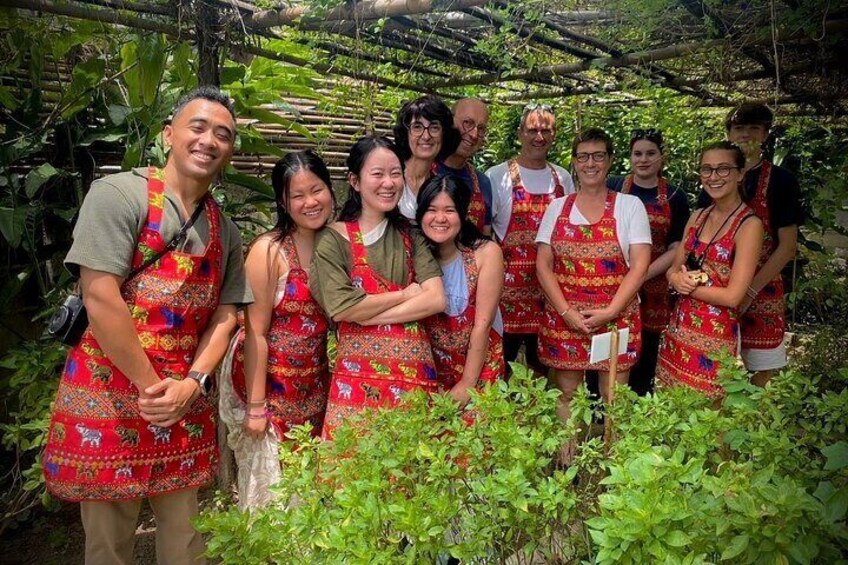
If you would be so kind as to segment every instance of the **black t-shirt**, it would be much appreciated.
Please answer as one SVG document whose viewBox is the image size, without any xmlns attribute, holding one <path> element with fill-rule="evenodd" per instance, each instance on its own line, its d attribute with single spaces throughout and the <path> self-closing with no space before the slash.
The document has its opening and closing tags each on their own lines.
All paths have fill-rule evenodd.
<svg viewBox="0 0 848 565">
<path fill-rule="evenodd" d="M 666 238 L 666 246 L 681 241 L 685 227 L 689 217 L 689 207 L 686 195 L 683 191 L 669 184 L 668 189 L 669 204 L 671 211 L 671 222 L 669 231 Z M 645 188 L 635 184 L 631 185 L 630 193 L 640 199 L 646 205 L 652 204 L 656 202 L 658 194 L 658 187 Z M 607 181 L 607 187 L 618 192 L 623 188 L 624 177 L 609 177 Z"/>
<path fill-rule="evenodd" d="M 778 230 L 783 227 L 803 224 L 804 218 L 804 212 L 801 200 L 800 186 L 796 177 L 788 170 L 776 165 L 772 165 L 767 194 L 767 205 L 769 213 L 769 222 L 773 237 L 778 240 Z M 755 195 L 761 172 L 761 165 L 758 164 L 747 172 L 743 181 L 744 185 L 744 198 L 747 202 Z M 698 205 L 701 209 L 711 204 L 711 199 L 702 188 L 698 200 Z"/>
</svg>

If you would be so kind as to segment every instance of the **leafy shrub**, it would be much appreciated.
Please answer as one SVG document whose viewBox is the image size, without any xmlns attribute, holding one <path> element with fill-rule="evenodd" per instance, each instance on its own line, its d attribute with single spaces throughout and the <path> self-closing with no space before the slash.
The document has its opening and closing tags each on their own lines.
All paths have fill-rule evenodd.
<svg viewBox="0 0 848 565">
<path fill-rule="evenodd" d="M 556 393 L 519 369 L 510 382 L 492 386 L 474 398 L 475 423 L 467 426 L 447 399 L 412 395 L 400 409 L 377 412 L 338 429 L 334 443 L 320 443 L 299 431 L 282 456 L 283 474 L 278 503 L 247 515 L 228 505 L 208 511 L 197 521 L 201 530 L 210 533 L 209 553 L 227 563 L 432 563 L 451 555 L 467 563 L 529 562 L 531 558 L 602 563 L 709 563 L 799 563 L 836 562 L 848 549 L 845 525 L 848 502 L 848 444 L 844 441 L 848 416 L 848 367 L 826 375 L 832 390 L 821 390 L 824 376 L 785 371 L 764 390 L 748 385 L 746 373 L 726 358 L 722 371 L 728 397 L 719 409 L 698 393 L 681 387 L 641 399 L 622 386 L 611 414 L 615 440 L 608 454 L 590 426 L 597 409 L 583 389 L 572 403 L 572 420 L 564 427 L 555 417 Z M 561 442 L 579 435 L 582 440 L 572 465 L 565 471 L 552 464 Z"/>
<path fill-rule="evenodd" d="M 0 530 L 18 518 L 24 518 L 28 510 L 38 505 L 39 501 L 48 504 L 51 500 L 45 490 L 40 461 L 41 453 L 46 442 L 51 406 L 57 389 L 59 372 L 65 360 L 66 350 L 57 341 L 27 341 L 7 353 L 0 363 L 0 367 L 11 372 L 9 378 L 0 380 L 0 398 L 9 411 L 8 418 L 0 426 L 3 448 L 14 455 L 14 459 L 3 465 L 3 482 L 4 492 L 2 500 L 6 509 L 2 517 Z"/>
</svg>

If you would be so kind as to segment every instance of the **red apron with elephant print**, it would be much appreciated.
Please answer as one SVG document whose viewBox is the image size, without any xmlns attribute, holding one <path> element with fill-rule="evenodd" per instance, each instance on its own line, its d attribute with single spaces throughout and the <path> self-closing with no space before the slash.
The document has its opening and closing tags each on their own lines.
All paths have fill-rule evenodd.
<svg viewBox="0 0 848 565">
<path fill-rule="evenodd" d="M 118 500 L 135 499 L 203 485 L 211 481 L 215 472 L 217 453 L 214 410 L 210 399 L 199 395 L 181 421 L 167 429 L 143 421 L 138 408 L 138 389 L 105 357 L 89 327 L 78 345 L 70 350 L 57 394 L 44 459 L 44 472 L 48 491 L 65 500 Z M 199 341 L 219 303 L 223 253 L 219 237 L 220 223 L 219 212 L 212 198 L 206 197 L 205 210 L 209 224 L 209 239 L 204 255 L 196 256 L 173 250 L 122 286 L 121 292 L 133 318 L 140 343 L 160 378 L 184 379 L 190 369 Z M 148 182 L 148 215 L 133 258 L 134 269 L 167 245 L 159 232 L 163 215 L 164 188 L 162 172 L 150 167 Z"/>
<path fill-rule="evenodd" d="M 617 193 L 608 191 L 602 218 L 592 225 L 575 225 L 570 222 L 570 215 L 576 201 L 576 194 L 569 195 L 555 224 L 550 243 L 553 255 L 553 270 L 563 295 L 570 306 L 578 311 L 603 308 L 610 304 L 629 270 L 618 237 L 614 210 Z M 551 304 L 545 301 L 545 323 L 540 330 L 539 345 L 539 358 L 547 366 L 557 370 L 609 370 L 609 360 L 590 365 L 591 336 L 571 329 Z M 641 322 L 638 302 L 635 297 L 614 322 L 619 329 L 630 328 L 626 352 L 618 357 L 618 371 L 626 371 L 636 362 L 641 348 Z"/>
<path fill-rule="evenodd" d="M 667 326 L 670 314 L 669 286 L 664 273 L 644 282 L 640 292 L 640 310 L 643 330 L 660 334 Z M 644 204 L 649 218 L 652 243 L 651 250 L 651 264 L 667 251 L 667 237 L 671 227 L 671 208 L 668 197 L 668 184 L 665 178 L 660 177 L 658 181 L 656 202 Z M 629 195 L 633 182 L 633 175 L 628 175 L 624 180 L 621 192 Z"/>
<path fill-rule="evenodd" d="M 486 224 L 486 204 L 481 190 L 478 176 L 476 170 L 472 164 L 466 163 L 465 167 L 472 184 L 472 191 L 466 219 L 472 223 L 482 232 Z"/>
<path fill-rule="evenodd" d="M 666 386 L 685 385 L 705 392 L 711 395 L 718 395 L 723 391 L 716 381 L 718 365 L 710 356 L 723 350 L 732 355 L 736 354 L 739 328 L 736 308 L 712 305 L 689 296 L 679 296 L 668 327 L 664 333 L 660 346 L 656 378 Z M 703 211 L 690 228 L 685 243 L 685 251 L 703 258 L 702 270 L 710 277 L 704 286 L 728 287 L 735 253 L 735 236 L 741 223 L 753 214 L 749 207 L 743 206 L 738 212 L 724 235 L 707 248 L 707 243 L 699 240 L 697 234 L 701 226 L 710 214 Z"/>
<path fill-rule="evenodd" d="M 549 165 L 555 184 L 555 190 L 548 194 L 533 194 L 527 191 L 521 183 L 519 168 L 517 160 L 510 160 L 508 166 L 513 186 L 513 197 L 510 220 L 502 245 L 504 261 L 505 278 L 502 299 L 502 313 L 505 333 L 516 334 L 537 334 L 541 323 L 544 304 L 544 296 L 536 275 L 536 246 L 535 239 L 544 214 L 548 206 L 553 199 L 564 195 L 564 190 L 555 169 Z"/>
<path fill-rule="evenodd" d="M 289 266 L 284 289 L 284 296 L 273 308 L 271 323 L 267 333 L 268 352 L 265 395 L 270 421 L 274 427 L 278 438 L 282 439 L 291 428 L 309 422 L 312 427 L 312 434 L 316 436 L 321 434 L 326 407 L 329 381 L 329 368 L 327 354 L 327 339 L 328 323 L 321 308 L 310 293 L 308 285 L 308 274 L 300 265 L 295 243 L 290 235 L 281 241 L 281 251 Z M 244 331 L 241 330 L 234 355 L 232 376 L 234 389 L 243 401 L 246 397 L 244 366 Z"/>
<path fill-rule="evenodd" d="M 741 341 L 743 349 L 774 349 L 782 344 L 785 330 L 785 307 L 783 281 L 779 272 L 775 278 L 764 286 L 753 300 L 750 306 L 741 318 Z M 777 247 L 777 242 L 772 233 L 767 198 L 772 168 L 772 163 L 763 160 L 760 168 L 756 191 L 752 199 L 748 204 L 763 222 L 764 236 L 757 270 L 762 268 Z"/>
<path fill-rule="evenodd" d="M 448 390 L 461 380 L 463 374 L 472 331 L 475 322 L 478 272 L 474 251 L 466 248 L 461 253 L 468 289 L 468 304 L 460 315 L 452 316 L 442 313 L 427 318 L 424 323 L 430 337 L 438 377 L 444 388 Z M 504 377 L 505 371 L 502 338 L 494 328 L 490 328 L 486 357 L 478 381 L 479 386 L 486 382 L 493 382 Z"/>
<path fill-rule="evenodd" d="M 365 409 L 395 405 L 406 391 L 420 389 L 434 393 L 440 389 L 429 340 L 422 324 L 414 322 L 366 326 L 351 322 L 339 322 L 337 332 L 338 340 L 337 353 L 332 376 L 322 437 L 331 440 L 333 429 L 350 416 Z M 346 227 L 351 246 L 353 261 L 350 280 L 369 294 L 398 291 L 404 288 L 382 276 L 368 264 L 366 248 L 358 222 L 347 222 Z M 402 233 L 405 246 L 408 276 L 405 287 L 414 281 L 411 240 L 406 233 Z"/>
</svg>

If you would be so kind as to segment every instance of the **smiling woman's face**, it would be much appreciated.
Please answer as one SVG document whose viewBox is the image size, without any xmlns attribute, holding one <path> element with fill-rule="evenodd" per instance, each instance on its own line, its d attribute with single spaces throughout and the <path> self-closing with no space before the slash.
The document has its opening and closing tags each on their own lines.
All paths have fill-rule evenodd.
<svg viewBox="0 0 848 565">
<path fill-rule="evenodd" d="M 359 175 L 350 175 L 350 182 L 353 189 L 360 193 L 363 208 L 384 213 L 388 213 L 396 207 L 400 199 L 403 186 L 403 174 L 400 162 L 396 154 L 390 150 L 383 147 L 378 147 L 369 153 L 363 164 Z"/>
<path fill-rule="evenodd" d="M 454 202 L 447 192 L 442 191 L 430 203 L 422 218 L 421 227 L 426 237 L 437 244 L 455 240 L 459 233 L 462 222 Z"/>
<path fill-rule="evenodd" d="M 441 125 L 438 121 L 431 121 L 423 117 L 414 117 L 408 126 L 409 134 L 409 144 L 412 155 L 417 158 L 431 161 L 435 161 L 441 150 L 444 135 L 444 131 Z"/>
</svg>

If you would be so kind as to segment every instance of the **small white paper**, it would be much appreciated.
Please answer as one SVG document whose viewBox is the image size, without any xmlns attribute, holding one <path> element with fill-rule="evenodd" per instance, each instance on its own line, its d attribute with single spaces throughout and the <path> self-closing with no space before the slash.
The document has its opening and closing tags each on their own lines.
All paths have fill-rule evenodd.
<svg viewBox="0 0 848 565">
<path fill-rule="evenodd" d="M 611 355 L 610 349 L 612 332 L 606 332 L 606 333 L 594 335 L 592 339 L 590 354 L 590 363 L 593 364 L 610 359 Z M 619 329 L 618 355 L 626 354 L 629 335 L 629 328 Z"/>
</svg>

